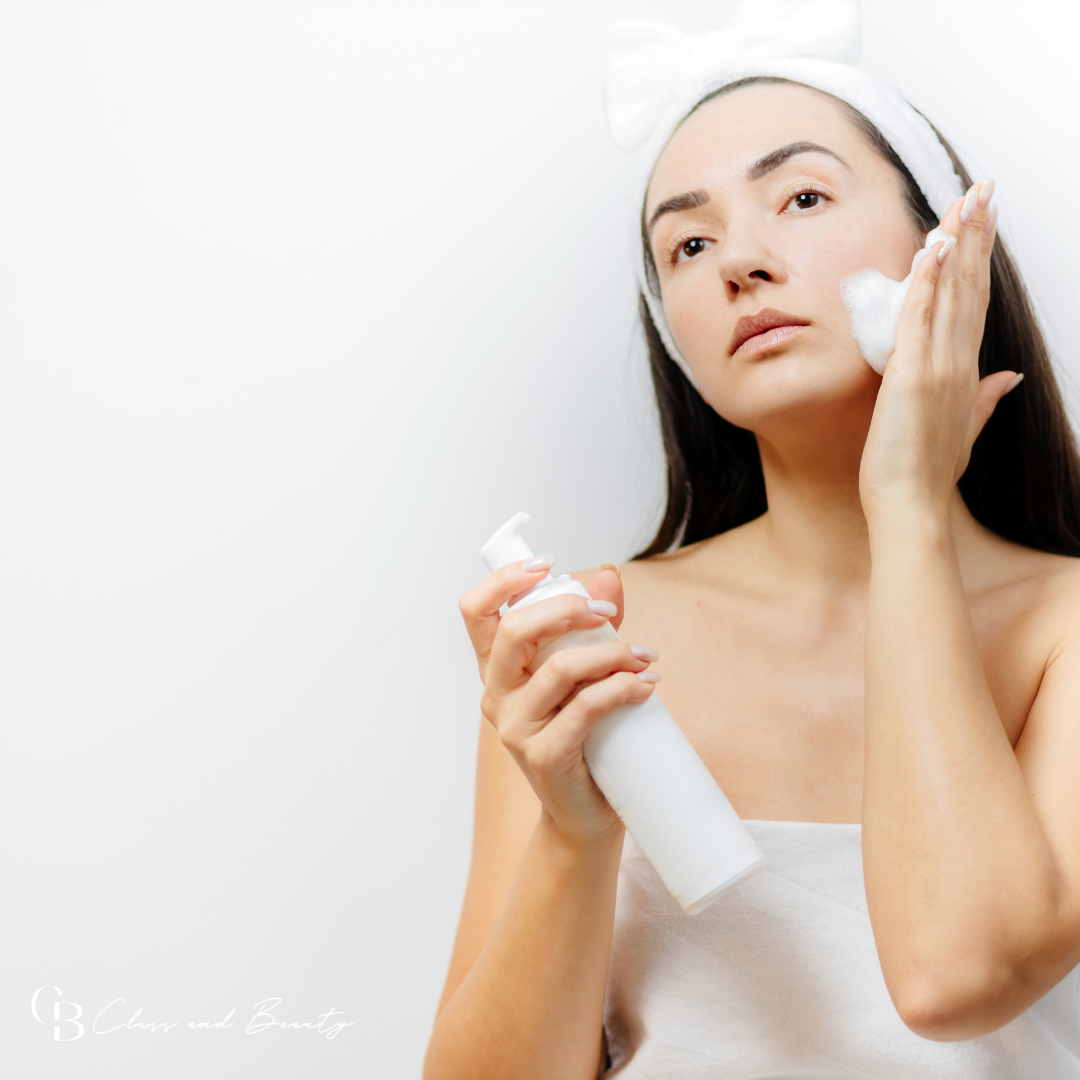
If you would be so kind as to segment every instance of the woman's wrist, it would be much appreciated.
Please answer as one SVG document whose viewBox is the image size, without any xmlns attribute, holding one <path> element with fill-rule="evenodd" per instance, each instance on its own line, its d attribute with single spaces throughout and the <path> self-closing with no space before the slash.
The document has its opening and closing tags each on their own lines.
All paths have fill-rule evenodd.
<svg viewBox="0 0 1080 1080">
<path fill-rule="evenodd" d="M 869 513 L 865 510 L 871 554 L 875 560 L 895 553 L 936 552 L 949 552 L 953 549 L 952 530 L 948 507 L 934 507 L 928 503 L 911 500 L 897 500 L 878 503 Z"/>
<path fill-rule="evenodd" d="M 602 862 L 607 858 L 622 852 L 625 829 L 620 820 L 616 828 L 601 836 L 584 838 L 572 835 L 564 830 L 546 809 L 542 809 L 537 826 L 539 837 L 552 852 L 572 862 L 584 860 L 591 863 L 598 861 Z"/>
</svg>

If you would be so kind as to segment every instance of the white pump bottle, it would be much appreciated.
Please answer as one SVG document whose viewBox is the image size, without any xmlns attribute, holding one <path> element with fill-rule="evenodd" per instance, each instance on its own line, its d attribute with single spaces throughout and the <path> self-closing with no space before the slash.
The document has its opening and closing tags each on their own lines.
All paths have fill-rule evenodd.
<svg viewBox="0 0 1080 1080">
<path fill-rule="evenodd" d="M 728 889 L 764 867 L 764 855 L 687 739 L 654 691 L 644 702 L 621 706 L 599 722 L 584 742 L 584 756 L 592 777 L 674 898 L 688 914 L 698 914 Z M 533 556 L 520 531 L 532 518 L 520 512 L 495 533 L 481 550 L 481 556 L 490 571 Z M 571 593 L 591 598 L 585 587 L 568 575 L 548 576 L 510 604 L 510 611 L 550 597 Z M 572 631 L 544 645 L 535 657 L 534 671 L 556 650 L 617 639 L 618 635 L 608 622 L 594 630 Z"/>
</svg>

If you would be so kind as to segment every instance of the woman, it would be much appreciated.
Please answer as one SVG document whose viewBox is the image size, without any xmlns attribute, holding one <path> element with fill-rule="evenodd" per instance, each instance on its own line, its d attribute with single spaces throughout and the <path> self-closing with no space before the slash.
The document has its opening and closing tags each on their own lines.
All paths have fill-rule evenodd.
<svg viewBox="0 0 1080 1080">
<path fill-rule="evenodd" d="M 578 575 L 595 600 L 560 596 L 499 619 L 499 606 L 543 577 L 550 557 L 504 568 L 467 592 L 460 603 L 484 678 L 473 861 L 454 953 L 426 1061 L 425 1077 L 817 1077 L 1080 1077 L 1080 800 L 1080 465 L 1038 330 L 1016 273 L 996 236 L 991 181 L 973 185 L 954 156 L 945 179 L 853 105 L 866 76 L 831 94 L 766 63 L 748 78 L 719 75 L 661 134 L 643 205 L 643 310 L 668 457 L 668 507 L 656 539 L 635 561 Z M 652 694 L 662 656 L 664 701 L 770 860 L 769 868 L 694 917 L 678 910 L 590 777 L 581 753 L 586 734 L 615 707 Z M 917 264 L 883 379 L 863 360 L 842 298 L 841 281 L 866 267 L 903 280 L 937 217 L 950 238 Z M 611 619 L 623 641 L 559 652 L 529 675 L 538 641 Z"/>
</svg>

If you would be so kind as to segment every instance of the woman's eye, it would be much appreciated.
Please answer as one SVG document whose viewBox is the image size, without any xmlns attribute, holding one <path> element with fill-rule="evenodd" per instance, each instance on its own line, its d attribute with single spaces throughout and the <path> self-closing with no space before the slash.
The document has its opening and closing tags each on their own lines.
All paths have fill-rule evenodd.
<svg viewBox="0 0 1080 1080">
<path fill-rule="evenodd" d="M 699 238 L 693 238 L 684 242 L 678 249 L 676 260 L 678 262 L 683 262 L 704 251 L 711 246 L 713 242 Z"/>
<path fill-rule="evenodd" d="M 797 193 L 790 201 L 785 209 L 792 208 L 799 210 L 806 210 L 811 209 L 819 205 L 821 197 L 818 193 L 810 191 Z"/>
</svg>

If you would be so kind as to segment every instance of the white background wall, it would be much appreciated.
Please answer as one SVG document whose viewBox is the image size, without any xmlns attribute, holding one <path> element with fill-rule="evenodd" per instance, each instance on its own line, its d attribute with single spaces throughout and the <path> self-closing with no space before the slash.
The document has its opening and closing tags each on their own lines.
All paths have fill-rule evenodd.
<svg viewBox="0 0 1080 1080">
<path fill-rule="evenodd" d="M 611 147 L 602 112 L 602 26 L 613 18 L 654 18 L 697 31 L 727 22 L 733 4 L 695 0 L 389 3 L 5 0 L 0 15 L 0 791 L 2 810 L 0 1072 L 34 1080 L 416 1079 L 448 961 L 469 859 L 479 684 L 455 600 L 480 575 L 479 544 L 516 510 L 530 510 L 536 551 L 555 550 L 565 570 L 629 555 L 655 520 L 661 472 L 634 316 L 626 227 L 633 161 Z M 1070 257 L 1080 238 L 1073 187 L 1080 151 L 1072 130 L 1080 96 L 1074 4 L 866 0 L 865 65 L 900 85 L 956 142 L 977 176 L 996 175 L 1004 224 L 1064 367 L 1080 356 Z M 53 1040 L 51 989 L 32 1018 L 29 998 L 40 985 L 57 986 L 88 1023 L 117 997 L 98 1027 L 145 1021 L 180 1025 Z M 316 1022 L 330 1008 L 351 1025 L 331 1040 L 306 1028 L 244 1034 L 256 1001 L 281 997 L 275 1020 Z M 220 1021 L 234 1008 L 231 1029 L 193 1030 L 188 1021 Z"/>
</svg>

